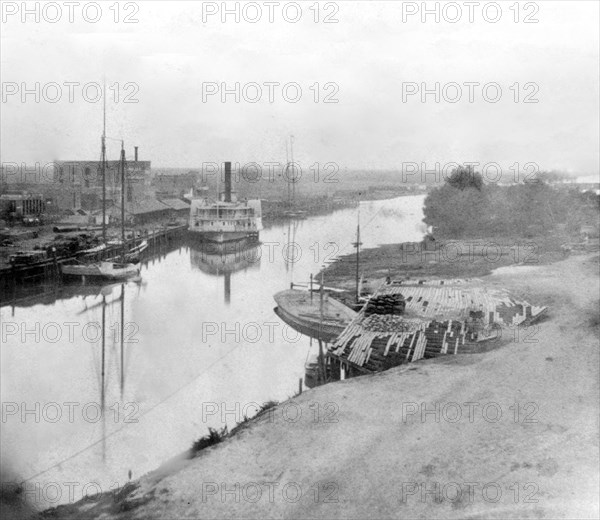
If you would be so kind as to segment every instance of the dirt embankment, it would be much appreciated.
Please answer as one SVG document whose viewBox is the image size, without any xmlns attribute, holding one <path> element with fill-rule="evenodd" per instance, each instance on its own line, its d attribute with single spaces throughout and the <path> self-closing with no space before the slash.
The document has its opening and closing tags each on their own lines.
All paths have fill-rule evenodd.
<svg viewBox="0 0 600 520">
<path fill-rule="evenodd" d="M 203 450 L 194 460 L 177 459 L 141 479 L 116 497 L 108 495 L 96 502 L 82 502 L 46 512 L 44 518 L 167 519 L 212 518 L 598 518 L 599 455 L 598 450 L 599 293 L 598 256 L 581 255 L 548 265 L 501 268 L 485 279 L 488 284 L 502 286 L 534 303 L 550 305 L 549 319 L 504 341 L 502 346 L 484 354 L 453 356 L 406 365 L 377 375 L 356 378 L 319 387 L 277 407 L 219 445 Z"/>
<path fill-rule="evenodd" d="M 426 277 L 457 278 L 479 277 L 489 274 L 495 269 L 509 265 L 539 265 L 551 263 L 564 259 L 567 253 L 563 245 L 569 242 L 568 237 L 551 236 L 517 240 L 510 238 L 497 237 L 457 240 L 440 239 L 427 242 L 392 244 L 366 249 L 360 252 L 360 273 L 367 279 L 380 279 L 390 275 L 393 279 Z M 325 269 L 323 274 L 328 283 L 354 287 L 356 272 L 356 255 L 353 253 L 340 258 Z"/>
</svg>

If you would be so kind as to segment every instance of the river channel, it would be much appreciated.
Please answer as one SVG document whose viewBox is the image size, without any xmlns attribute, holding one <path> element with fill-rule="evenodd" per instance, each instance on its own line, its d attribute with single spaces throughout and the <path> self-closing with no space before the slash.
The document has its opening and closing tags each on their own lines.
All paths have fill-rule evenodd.
<svg viewBox="0 0 600 520">
<path fill-rule="evenodd" d="M 2 460 L 11 480 L 21 482 L 39 509 L 77 500 L 94 493 L 122 487 L 131 475 L 135 479 L 191 446 L 192 442 L 212 428 L 232 427 L 246 415 L 255 415 L 257 405 L 270 400 L 284 400 L 296 394 L 311 342 L 285 325 L 274 313 L 273 293 L 290 287 L 290 282 L 305 283 L 334 257 L 354 251 L 358 210 L 354 208 L 269 227 L 261 233 L 261 246 L 227 261 L 187 243 L 144 264 L 139 281 L 96 287 L 73 286 L 61 291 L 59 297 L 18 300 L 1 308 Z M 420 240 L 423 235 L 423 195 L 360 203 L 361 240 L 363 249 L 381 244 Z M 104 354 L 102 354 L 101 324 L 104 323 Z"/>
</svg>

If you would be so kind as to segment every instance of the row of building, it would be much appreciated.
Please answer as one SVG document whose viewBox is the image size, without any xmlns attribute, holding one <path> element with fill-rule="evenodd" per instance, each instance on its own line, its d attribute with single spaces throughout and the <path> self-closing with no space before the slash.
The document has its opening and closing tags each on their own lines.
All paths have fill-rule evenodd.
<svg viewBox="0 0 600 520">
<path fill-rule="evenodd" d="M 105 184 L 99 161 L 84 161 L 62 160 L 43 166 L 26 167 L 3 163 L 0 173 L 0 219 L 15 223 L 34 218 L 52 222 L 60 221 L 85 224 L 102 224 L 103 192 L 105 192 L 107 221 L 121 221 L 121 194 L 122 186 L 120 161 L 105 161 Z M 189 205 L 183 195 L 192 191 L 200 182 L 199 172 L 189 172 L 185 174 L 171 174 L 159 172 L 153 176 L 150 161 L 139 160 L 136 146 L 134 160 L 125 162 L 125 214 L 128 221 L 138 224 L 159 219 L 187 216 Z"/>
</svg>

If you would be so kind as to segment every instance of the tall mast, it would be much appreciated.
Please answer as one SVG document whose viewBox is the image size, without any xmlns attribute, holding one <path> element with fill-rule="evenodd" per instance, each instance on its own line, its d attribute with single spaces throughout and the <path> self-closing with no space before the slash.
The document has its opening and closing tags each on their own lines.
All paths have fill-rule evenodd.
<svg viewBox="0 0 600 520">
<path fill-rule="evenodd" d="M 120 313 L 120 365 L 121 369 L 120 378 L 120 391 L 121 399 L 123 398 L 124 388 L 124 301 L 125 297 L 124 292 L 125 283 L 121 284 Z"/>
<path fill-rule="evenodd" d="M 103 419 L 103 433 L 102 437 L 103 441 L 102 446 L 102 455 L 103 461 L 105 461 L 106 453 L 106 447 L 105 440 L 106 442 L 105 427 L 106 423 L 104 418 L 105 414 L 104 412 L 105 408 L 105 347 L 106 311 L 106 298 L 104 294 L 102 296 L 102 350 L 101 373 L 101 407 Z"/>
<path fill-rule="evenodd" d="M 324 275 L 322 269 L 321 273 L 320 290 L 320 304 L 319 311 L 320 309 L 319 332 L 318 344 L 319 346 L 319 356 L 318 360 L 319 368 L 319 378 L 322 384 L 326 384 L 326 373 L 323 356 L 322 334 L 323 330 L 323 324 L 324 316 L 323 307 L 324 303 L 323 299 L 324 295 L 323 291 L 324 289 Z"/>
<path fill-rule="evenodd" d="M 359 201 L 357 221 L 356 244 L 355 242 L 356 250 L 356 302 L 359 303 L 360 293 L 359 270 L 360 256 L 360 244 L 361 246 L 360 237 L 360 203 Z"/>
<path fill-rule="evenodd" d="M 291 190 L 289 174 L 289 167 L 290 165 L 289 160 L 289 156 L 288 141 L 286 137 L 286 159 L 285 178 L 287 185 L 287 190 L 288 208 L 291 204 Z"/>
<path fill-rule="evenodd" d="M 101 140 L 101 164 L 102 186 L 102 235 L 103 243 L 106 244 L 106 170 L 106 105 L 106 82 L 104 79 L 103 104 L 103 130 Z"/>
<path fill-rule="evenodd" d="M 291 164 L 292 174 L 295 175 L 294 165 L 293 148 L 293 139 L 294 139 L 293 135 L 290 135 L 290 154 Z M 295 207 L 295 176 L 293 176 L 292 179 L 292 200 Z"/>
<path fill-rule="evenodd" d="M 126 248 L 125 241 L 125 156 L 124 143 L 125 142 L 121 141 L 121 155 L 120 159 L 121 173 L 121 228 L 122 250 L 122 261 L 125 262 L 125 252 Z"/>
<path fill-rule="evenodd" d="M 106 299 L 104 293 L 102 296 L 102 341 L 101 346 L 102 350 L 101 367 L 101 404 L 102 410 L 104 413 L 105 399 L 105 336 L 105 328 L 106 322 L 105 318 L 106 308 Z"/>
</svg>

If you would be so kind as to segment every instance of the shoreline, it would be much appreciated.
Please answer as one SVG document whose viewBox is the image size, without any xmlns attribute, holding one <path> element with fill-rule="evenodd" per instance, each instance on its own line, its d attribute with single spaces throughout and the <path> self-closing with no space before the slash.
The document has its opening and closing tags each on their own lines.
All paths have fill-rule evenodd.
<svg viewBox="0 0 600 520">
<path fill-rule="evenodd" d="M 388 275 L 393 279 L 443 278 L 450 279 L 480 277 L 489 275 L 494 270 L 501 267 L 524 265 L 538 266 L 551 264 L 569 257 L 568 236 L 548 237 L 525 238 L 516 240 L 503 237 L 497 237 L 462 239 L 440 239 L 429 242 L 407 242 L 381 245 L 360 251 L 360 259 L 359 272 L 366 284 L 385 279 Z M 338 257 L 322 271 L 327 284 L 339 286 L 354 292 L 356 283 L 356 252 Z M 592 245 L 590 252 L 599 250 Z"/>
<path fill-rule="evenodd" d="M 376 510 L 378 518 L 463 518 L 467 516 L 498 518 L 548 517 L 557 518 L 596 518 L 598 513 L 597 423 L 598 371 L 598 253 L 572 256 L 543 268 L 537 265 L 495 270 L 484 278 L 487 284 L 501 285 L 511 291 L 526 292 L 532 300 L 553 300 L 549 319 L 535 326 L 535 341 L 510 340 L 487 352 L 424 360 L 382 372 L 320 386 L 273 407 L 273 414 L 252 418 L 236 433 L 188 460 L 179 455 L 124 488 L 118 494 L 108 493 L 94 499 L 43 511 L 41 518 L 96 518 L 117 519 L 209 516 L 213 518 L 332 518 L 366 518 Z M 335 482 L 337 501 L 309 500 L 309 494 L 297 503 L 282 499 L 279 492 L 270 500 L 244 500 L 217 493 L 223 482 L 230 491 L 235 484 L 268 482 L 299 483 L 304 492 L 317 482 Z M 483 420 L 480 413 L 474 420 L 438 421 L 407 416 L 401 403 L 426 403 L 431 407 L 435 402 L 444 404 L 469 402 L 492 403 L 504 413 L 502 420 Z M 464 494 L 458 500 L 408 495 L 409 500 L 399 501 L 400 483 L 425 483 L 429 489 L 437 482 L 478 482 L 475 497 Z M 336 421 L 314 421 L 314 403 L 336 403 Z M 515 500 L 510 485 L 535 482 L 534 501 Z M 285 421 L 281 409 L 292 402 L 306 412 L 299 421 Z M 487 500 L 481 496 L 481 485 L 491 482 L 502 491 L 501 500 Z M 534 404 L 534 420 L 525 420 L 525 406 Z M 205 483 L 215 484 L 216 493 L 205 493 Z M 515 402 L 521 406 L 518 420 L 513 417 Z M 563 385 L 578 373 L 577 385 Z M 553 391 L 557 385 L 565 386 L 564 396 Z"/>
</svg>

